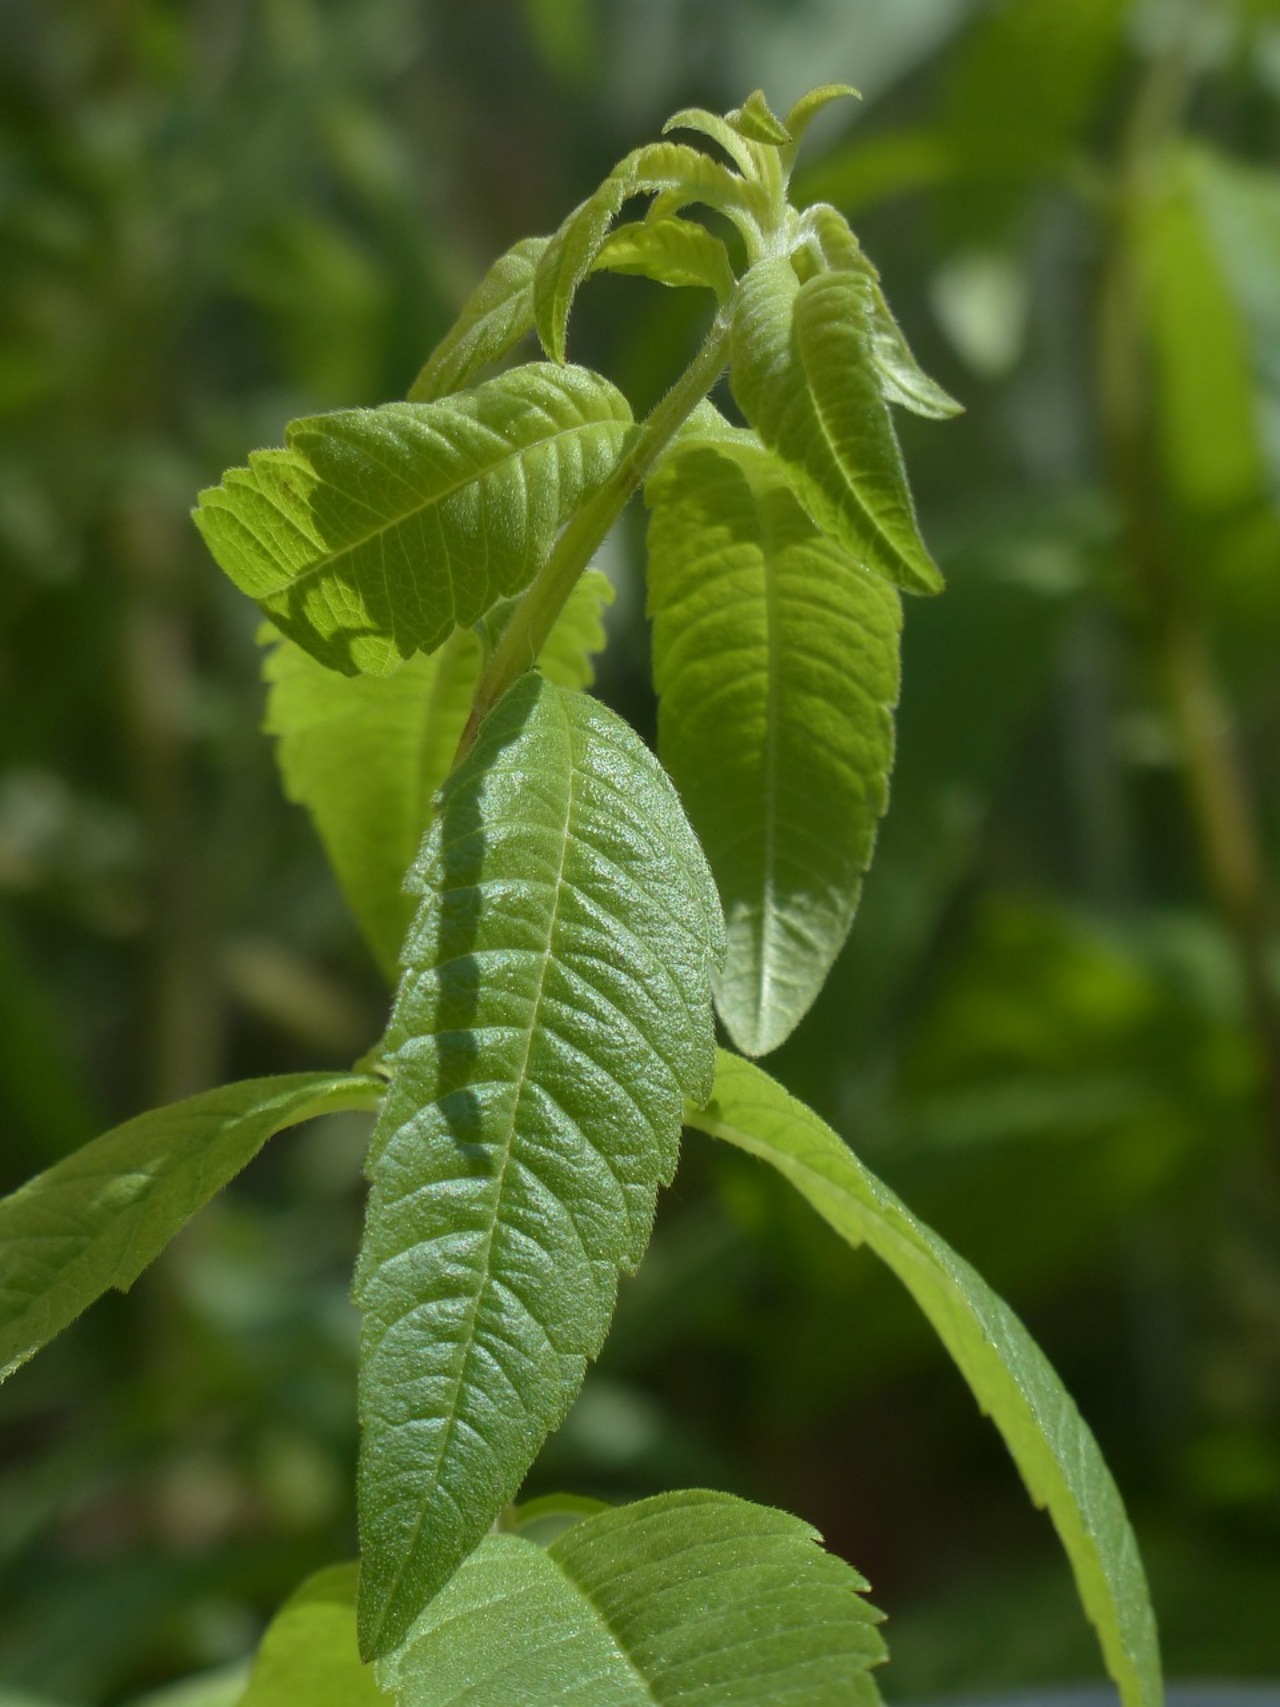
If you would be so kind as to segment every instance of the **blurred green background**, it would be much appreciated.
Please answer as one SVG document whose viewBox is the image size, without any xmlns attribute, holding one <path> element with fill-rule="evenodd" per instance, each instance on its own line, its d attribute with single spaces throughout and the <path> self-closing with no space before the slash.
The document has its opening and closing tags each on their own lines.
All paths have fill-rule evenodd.
<svg viewBox="0 0 1280 1707">
<path fill-rule="evenodd" d="M 1276 0 L 257 0 L 0 0 L 0 1189 L 130 1113 L 229 1077 L 348 1062 L 379 1035 L 388 1004 L 301 813 L 281 800 L 261 719 L 253 610 L 215 571 L 187 518 L 195 492 L 302 412 L 398 397 L 484 265 L 518 236 L 551 230 L 621 154 L 690 102 L 726 109 L 759 84 L 780 111 L 811 83 L 852 80 L 865 97 L 816 125 L 796 188 L 850 215 L 923 362 L 968 408 L 957 423 L 899 422 L 926 532 L 950 581 L 943 599 L 910 603 L 894 800 L 854 934 L 817 1009 L 772 1063 L 1028 1320 L 1092 1422 L 1133 1510 L 1175 1677 L 1280 1677 L 1280 1028 L 1271 905 L 1280 817 L 1280 6 Z M 302 1573 L 353 1551 L 354 1315 L 345 1293 L 360 1220 L 362 1123 L 353 1115 L 282 1137 L 124 1299 L 110 1297 L 0 1392 L 0 1687 L 51 1702 L 106 1707 L 189 1672 L 235 1663 Z M 865 1572 L 891 1619 L 885 1693 L 898 1700 L 1100 1674 L 1051 1531 L 904 1295 L 748 1162 L 692 1138 L 641 1275 L 626 1285 L 609 1347 L 530 1484 L 619 1497 L 704 1482 L 793 1508 Z M 572 346 L 647 407 L 698 335 L 702 303 L 628 279 L 583 291 Z M 600 691 L 651 732 L 638 519 L 605 552 L 620 589 Z"/>
</svg>

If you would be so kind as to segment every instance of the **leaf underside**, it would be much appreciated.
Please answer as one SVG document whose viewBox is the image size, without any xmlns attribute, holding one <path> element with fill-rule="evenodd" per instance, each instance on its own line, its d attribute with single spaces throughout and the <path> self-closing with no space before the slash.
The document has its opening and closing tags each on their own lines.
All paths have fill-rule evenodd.
<svg viewBox="0 0 1280 1707">
<path fill-rule="evenodd" d="M 825 1124 L 759 1068 L 720 1051 L 714 1098 L 703 1110 L 689 1109 L 687 1123 L 773 1164 L 852 1246 L 865 1242 L 903 1282 L 930 1321 L 977 1398 L 999 1428 L 1034 1501 L 1048 1508 L 1071 1563 L 1083 1606 L 1096 1628 L 1107 1666 L 1128 1707 L 1160 1707 L 1162 1689 L 1157 1634 L 1140 1556 L 1117 1489 L 1091 1434 L 1052 1368 L 1012 1311 L 944 1241 L 916 1219 Z"/>
<path fill-rule="evenodd" d="M 819 533 L 797 501 L 776 459 L 740 432 L 715 443 L 683 443 L 649 482 L 649 609 L 654 621 L 654 676 L 660 700 L 659 749 L 706 851 L 725 911 L 729 949 L 715 988 L 718 1011 L 737 1047 L 761 1055 L 781 1043 L 808 1010 L 848 933 L 888 792 L 899 676 L 900 599 L 894 589 L 866 571 L 839 545 Z"/>
<path fill-rule="evenodd" d="M 742 279 L 740 305 L 732 330 L 730 379 L 734 398 L 766 446 L 784 462 L 798 495 L 816 523 L 864 565 L 909 592 L 937 592 L 942 581 L 919 534 L 898 446 L 872 351 L 872 303 L 870 279 L 853 271 L 821 272 L 801 285 L 788 257 L 757 262 Z"/>
<path fill-rule="evenodd" d="M 288 798 L 308 808 L 344 892 L 381 967 L 393 981 L 415 904 L 403 884 L 429 820 L 432 800 L 454 761 L 480 671 L 480 641 L 471 629 L 458 629 L 430 656 L 415 655 L 392 676 L 345 676 L 320 664 L 291 641 L 277 635 L 262 668 L 271 688 L 265 728 L 279 739 L 277 754 Z M 614 594 L 602 573 L 589 569 L 578 581 L 545 645 L 540 662 L 548 677 L 566 687 L 587 687 L 594 676 L 590 657 L 605 644 L 601 610 Z"/>
<path fill-rule="evenodd" d="M 474 623 L 497 600 L 522 590 L 545 560 L 562 525 L 611 470 L 633 430 L 627 401 L 607 381 L 586 369 L 534 363 L 509 371 L 465 393 L 436 401 L 339 412 L 291 423 L 285 449 L 259 452 L 201 495 L 196 520 L 217 561 L 280 630 L 324 664 L 345 673 L 388 674 L 415 651 L 432 653 L 455 627 Z"/>
<path fill-rule="evenodd" d="M 93 1140 L 0 1201 L 0 1379 L 4 1379 L 112 1286 L 126 1290 L 195 1212 L 240 1171 L 274 1133 L 324 1112 L 376 1106 L 382 1082 L 351 1073 L 309 1073 L 247 1081 L 215 1089 L 136 1117 Z"/>
<path fill-rule="evenodd" d="M 873 1707 L 880 1697 L 869 1670 L 885 1658 L 876 1612 L 860 1595 L 866 1584 L 847 1564 L 820 1550 L 817 1533 L 797 1518 L 723 1494 L 693 1491 L 662 1495 L 577 1521 L 544 1548 L 513 1535 L 489 1536 L 421 1617 L 401 1650 L 378 1670 L 404 1707 L 646 1707 L 695 1700 L 706 1707 L 772 1707 L 821 1701 L 824 1707 Z"/>
<path fill-rule="evenodd" d="M 724 941 L 713 882 L 671 784 L 635 734 L 598 703 L 531 675 L 520 680 L 485 723 L 470 755 L 448 782 L 410 882 L 424 898 L 405 948 L 406 967 L 386 1041 L 393 1079 L 370 1153 L 371 1196 L 355 1291 L 364 1314 L 361 1366 L 361 1649 L 369 1657 L 393 1647 L 512 1497 L 546 1433 L 561 1419 L 608 1327 L 619 1269 L 637 1263 L 649 1236 L 657 1188 L 674 1170 L 682 1100 L 707 1094 L 713 1065 L 709 978 Z"/>
</svg>

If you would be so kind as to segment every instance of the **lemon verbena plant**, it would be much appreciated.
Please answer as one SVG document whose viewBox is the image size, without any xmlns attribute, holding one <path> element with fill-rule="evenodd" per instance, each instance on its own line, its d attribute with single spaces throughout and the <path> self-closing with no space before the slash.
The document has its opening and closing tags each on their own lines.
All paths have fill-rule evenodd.
<svg viewBox="0 0 1280 1707">
<path fill-rule="evenodd" d="M 385 1038 L 357 1069 L 237 1083 L 136 1118 L 63 1161 L 0 1204 L 0 1367 L 8 1375 L 108 1286 L 128 1286 L 185 1221 L 277 1131 L 328 1109 L 376 1110 L 359 1260 L 360 1557 L 305 1582 L 268 1630 L 243 1699 L 249 1707 L 395 1699 L 409 1707 L 475 1703 L 872 1702 L 884 1648 L 864 1582 L 799 1519 L 713 1491 L 674 1492 L 611 1510 L 572 1496 L 512 1505 L 539 1447 L 564 1416 L 608 1330 L 619 1273 L 638 1264 L 686 1123 L 765 1160 L 850 1242 L 868 1244 L 914 1294 L 1056 1524 L 1111 1673 L 1130 1707 L 1155 1707 L 1161 1688 L 1153 1620 L 1132 1532 L 1094 1441 L 1045 1360 L 1008 1308 L 819 1121 L 754 1064 L 801 1021 L 848 933 L 889 786 L 903 593 L 935 593 L 941 580 L 919 534 L 892 422 L 893 406 L 940 419 L 958 407 L 917 367 L 851 228 L 832 206 L 793 207 L 788 176 L 807 125 L 844 87 L 815 89 L 780 120 L 758 93 L 725 117 L 690 109 L 622 161 L 551 237 L 524 239 L 493 264 L 403 401 L 303 419 L 201 496 L 195 518 L 217 562 L 267 616 L 269 714 L 288 795 L 308 807 L 372 950 L 398 986 Z M 566 360 L 566 327 L 578 286 L 605 270 L 708 292 L 715 305 L 702 347 L 643 421 L 606 376 Z M 610 589 L 591 558 L 635 495 L 646 504 L 659 756 L 588 691 Z M 543 359 L 511 362 L 532 333 Z M 735 1048 L 717 1050 L 713 1012 Z"/>
</svg>

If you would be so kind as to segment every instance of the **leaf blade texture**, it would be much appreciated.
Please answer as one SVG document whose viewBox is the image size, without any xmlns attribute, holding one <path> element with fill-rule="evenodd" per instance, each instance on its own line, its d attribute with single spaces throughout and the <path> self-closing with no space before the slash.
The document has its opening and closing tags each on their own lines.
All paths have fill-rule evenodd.
<svg viewBox="0 0 1280 1707">
<path fill-rule="evenodd" d="M 393 676 L 346 676 L 325 667 L 285 637 L 276 635 L 262 667 L 270 689 L 265 728 L 278 739 L 277 755 L 287 797 L 307 808 L 353 912 L 384 973 L 394 982 L 400 951 L 415 907 L 403 884 L 430 817 L 432 800 L 453 763 L 479 675 L 482 648 L 473 630 L 457 629 L 434 654 L 409 658 Z M 591 656 L 605 645 L 602 610 L 614 593 L 602 573 L 589 569 L 577 583 L 545 645 L 540 662 L 547 676 L 565 686 L 583 688 L 593 680 Z"/>
<path fill-rule="evenodd" d="M 1142 1563 L 1117 1489 L 1088 1428 L 1049 1363 L 1013 1312 L 941 1238 L 917 1219 L 825 1124 L 755 1065 L 720 1051 L 714 1097 L 705 1109 L 687 1111 L 687 1123 L 774 1165 L 852 1246 L 865 1242 L 907 1287 L 1001 1434 L 1036 1504 L 1047 1507 L 1070 1560 L 1082 1604 L 1095 1627 L 1108 1669 L 1128 1707 L 1159 1707 L 1163 1697 L 1157 1634 Z"/>
<path fill-rule="evenodd" d="M 434 401 L 466 387 L 486 367 L 502 359 L 534 326 L 532 283 L 536 268 L 549 240 L 543 236 L 522 239 L 495 260 L 466 301 L 455 322 L 428 357 L 408 393 L 409 402 Z"/>
<path fill-rule="evenodd" d="M 393 1699 L 379 1687 L 372 1667 L 361 1662 L 356 1642 L 355 1605 L 358 1565 L 354 1562 L 327 1567 L 311 1575 L 290 1595 L 267 1627 L 254 1660 L 247 1688 L 236 1707 L 295 1707 L 304 1702 L 310 1707 L 376 1707 Z"/>
<path fill-rule="evenodd" d="M 725 910 L 729 949 L 716 985 L 717 1008 L 736 1045 L 749 1055 L 765 1054 L 783 1041 L 811 1006 L 849 930 L 887 796 L 894 744 L 892 710 L 898 698 L 901 609 L 898 593 L 813 527 L 775 459 L 743 434 L 714 443 L 684 443 L 649 482 L 649 610 L 654 622 L 654 677 L 659 699 L 659 749 L 706 850 Z"/>
<path fill-rule="evenodd" d="M 371 1197 L 355 1292 L 365 1313 L 361 1362 L 361 1649 L 369 1657 L 393 1647 L 514 1494 L 541 1441 L 562 1417 L 608 1327 L 619 1268 L 636 1265 L 648 1240 L 658 1185 L 674 1170 L 683 1093 L 694 1101 L 708 1092 L 714 1062 L 709 977 L 724 941 L 713 882 L 669 780 L 632 731 L 598 703 L 530 674 L 516 684 L 484 724 L 472 752 L 447 783 L 412 877 L 423 899 L 405 950 L 406 968 L 386 1041 L 392 1084 L 370 1153 Z"/>
<path fill-rule="evenodd" d="M 585 369 L 535 362 L 499 375 L 470 391 L 434 402 L 344 411 L 291 423 L 285 449 L 253 453 L 247 468 L 229 470 L 220 486 L 202 491 L 195 519 L 218 563 L 280 629 L 325 665 L 345 673 L 388 674 L 415 651 L 430 653 L 457 627 L 474 622 L 498 599 L 519 592 L 540 568 L 565 520 L 610 472 L 633 429 L 629 408 L 616 387 Z"/>
<path fill-rule="evenodd" d="M 833 1707 L 873 1707 L 880 1697 L 869 1670 L 885 1657 L 876 1611 L 861 1596 L 867 1585 L 850 1566 L 819 1548 L 817 1532 L 795 1517 L 724 1494 L 684 1490 L 585 1517 L 543 1548 L 513 1535 L 489 1536 L 422 1616 L 401 1650 L 378 1669 L 405 1707 L 504 1707 L 515 1701 L 531 1707 L 645 1707 L 694 1699 L 711 1707 L 776 1707 L 783 1702 L 820 1701 Z"/>
<path fill-rule="evenodd" d="M 94 1139 L 0 1201 L 0 1380 L 7 1377 L 109 1288 L 127 1289 L 193 1214 L 245 1166 L 273 1133 L 322 1113 L 375 1106 L 382 1089 L 380 1080 L 352 1073 L 309 1073 L 247 1081 L 209 1091 L 134 1118 Z"/>
<path fill-rule="evenodd" d="M 857 559 L 906 591 L 937 592 L 942 581 L 919 534 L 903 465 L 872 353 L 870 280 L 854 272 L 821 272 L 801 285 L 787 256 L 758 261 L 742 279 L 740 304 L 732 327 L 730 381 L 734 397 L 765 445 L 784 461 L 800 498 L 818 526 L 838 540 Z"/>
</svg>

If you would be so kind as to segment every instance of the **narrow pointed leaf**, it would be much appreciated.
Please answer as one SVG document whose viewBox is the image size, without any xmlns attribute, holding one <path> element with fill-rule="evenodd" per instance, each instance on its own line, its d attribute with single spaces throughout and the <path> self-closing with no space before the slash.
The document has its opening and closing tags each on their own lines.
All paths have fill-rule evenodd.
<svg viewBox="0 0 1280 1707">
<path fill-rule="evenodd" d="M 608 1327 L 619 1267 L 634 1267 L 647 1243 L 657 1189 L 675 1166 L 682 1094 L 695 1101 L 709 1090 L 713 1059 L 709 978 L 724 943 L 714 885 L 670 782 L 635 734 L 598 703 L 530 674 L 515 685 L 483 726 L 475 747 L 447 784 L 411 880 L 424 898 L 406 947 L 406 968 L 387 1037 L 392 1084 L 370 1153 L 371 1196 L 355 1291 L 365 1314 L 361 1364 L 361 1650 L 370 1657 L 394 1647 L 515 1492 L 543 1438 L 562 1417 Z"/>
<path fill-rule="evenodd" d="M 629 408 L 618 390 L 590 371 L 539 363 L 517 368 L 461 395 L 435 402 L 346 411 L 292 423 L 286 450 L 255 453 L 248 468 L 229 471 L 220 486 L 202 492 L 196 520 L 220 565 L 282 631 L 327 666 L 346 672 L 390 673 L 402 658 L 439 647 L 456 625 L 472 624 L 497 599 L 519 591 L 542 565 L 563 522 L 611 470 L 632 429 Z"/>
<path fill-rule="evenodd" d="M 688 1700 L 709 1707 L 782 1707 L 782 1703 L 822 1703 L 824 1707 L 873 1707 L 881 1699 L 869 1671 L 886 1657 L 876 1611 L 861 1596 L 867 1585 L 850 1566 L 821 1550 L 817 1533 L 798 1518 L 724 1494 L 691 1490 L 661 1495 L 583 1519 L 544 1547 L 513 1535 L 489 1536 L 423 1614 L 403 1648 L 378 1670 L 404 1707 L 664 1707 Z"/>
<path fill-rule="evenodd" d="M 861 99 L 860 91 L 850 85 L 834 83 L 816 87 L 798 99 L 782 121 L 792 140 L 792 148 L 797 148 L 814 119 L 827 106 L 836 100 L 846 98 Z"/>
<path fill-rule="evenodd" d="M 532 280 L 538 263 L 549 239 L 534 237 L 520 240 L 494 262 L 461 309 L 458 319 L 426 361 L 408 394 L 409 402 L 430 402 L 467 387 L 484 368 L 501 359 L 534 327 Z"/>
<path fill-rule="evenodd" d="M 702 108 L 687 108 L 676 112 L 663 126 L 663 136 L 682 129 L 702 134 L 715 141 L 728 155 L 743 175 L 749 175 L 754 171 L 755 163 L 751 149 L 745 145 L 746 139 L 726 118 Z"/>
<path fill-rule="evenodd" d="M 762 91 L 757 88 L 741 106 L 728 115 L 728 121 L 739 134 L 751 141 L 782 148 L 793 140 L 787 127 L 770 109 Z"/>
<path fill-rule="evenodd" d="M 721 1051 L 713 1101 L 704 1109 L 687 1111 L 688 1123 L 763 1159 L 779 1170 L 852 1246 L 864 1242 L 895 1272 L 925 1313 L 982 1406 L 999 1428 L 1034 1501 L 1048 1508 L 1071 1563 L 1083 1606 L 1096 1628 L 1108 1669 L 1128 1707 L 1160 1707 L 1162 1687 L 1156 1629 L 1141 1560 L 1121 1500 L 1092 1435 L 1047 1360 L 1010 1309 L 948 1245 L 917 1219 L 821 1120 L 757 1067 Z"/>
<path fill-rule="evenodd" d="M 733 289 L 734 276 L 725 244 L 696 222 L 676 217 L 630 222 L 611 231 L 593 263 L 593 269 L 644 276 L 671 287 L 709 287 L 723 301 Z"/>
<path fill-rule="evenodd" d="M 0 1201 L 0 1380 L 8 1376 L 109 1288 L 127 1289 L 195 1212 L 240 1171 L 274 1133 L 328 1111 L 375 1107 L 383 1087 L 379 1080 L 351 1073 L 310 1073 L 246 1081 L 212 1090 L 137 1117 L 91 1141 Z"/>
<path fill-rule="evenodd" d="M 810 1006 L 849 930 L 887 796 L 898 685 L 899 595 L 816 529 L 797 501 L 776 458 L 740 434 L 733 442 L 682 447 L 649 482 L 649 609 L 654 621 L 654 675 L 660 699 L 659 748 L 708 856 L 725 911 L 729 949 L 716 985 L 717 1009 L 736 1045 L 750 1055 L 764 1054 L 784 1040 Z"/>
<path fill-rule="evenodd" d="M 758 262 L 745 276 L 731 343 L 731 383 L 735 399 L 766 445 L 784 461 L 798 494 L 817 524 L 867 566 L 909 591 L 934 592 L 942 581 L 920 537 L 898 447 L 870 349 L 870 307 L 866 281 L 851 273 L 821 272 L 801 286 L 788 258 Z"/>
<path fill-rule="evenodd" d="M 361 1662 L 356 1641 L 355 1605 L 358 1565 L 353 1562 L 325 1568 L 305 1580 L 283 1605 L 266 1630 L 253 1664 L 248 1686 L 236 1707 L 360 1707 L 389 1707 L 392 1698 L 379 1687 L 372 1667 Z"/>
<path fill-rule="evenodd" d="M 479 675 L 481 646 L 473 630 L 459 628 L 433 655 L 411 657 L 393 676 L 345 676 L 323 666 L 289 640 L 278 636 L 264 661 L 264 674 L 271 686 L 265 728 L 280 739 L 277 754 L 288 798 L 307 808 L 350 905 L 381 967 L 393 979 L 415 904 L 404 888 L 405 877 L 429 820 L 432 800 L 454 761 Z M 588 687 L 593 679 L 592 654 L 604 648 L 603 607 L 614 595 L 606 576 L 591 569 L 579 580 L 546 644 L 540 662 L 548 677 L 567 687 Z"/>
</svg>

